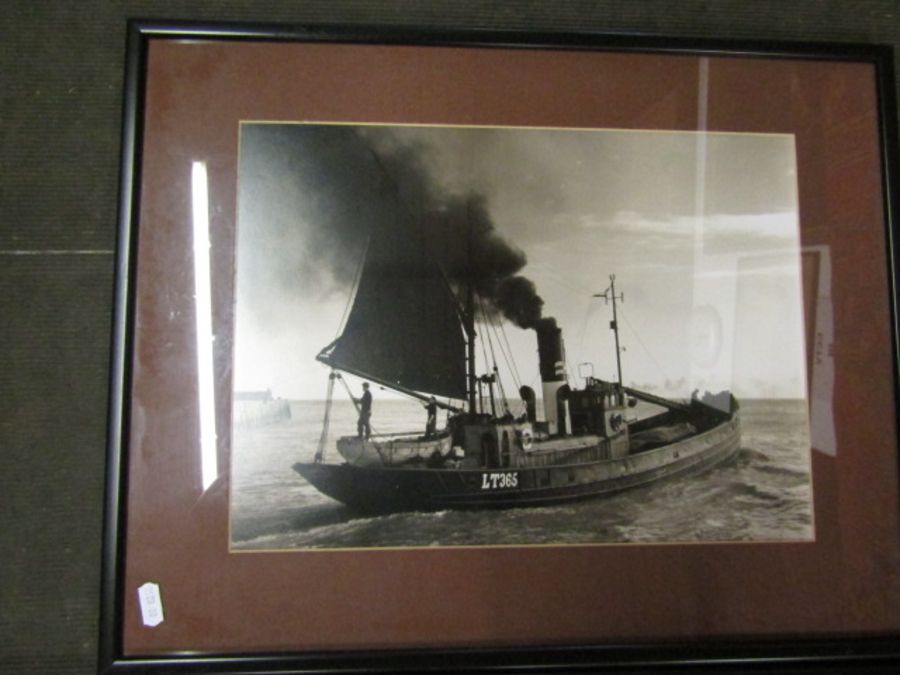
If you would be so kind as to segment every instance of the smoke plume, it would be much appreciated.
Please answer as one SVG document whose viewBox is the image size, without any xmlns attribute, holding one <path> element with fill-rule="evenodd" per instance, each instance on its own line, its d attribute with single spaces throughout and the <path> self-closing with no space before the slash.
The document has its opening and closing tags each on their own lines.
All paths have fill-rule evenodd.
<svg viewBox="0 0 900 675">
<path fill-rule="evenodd" d="M 243 125 L 241 141 L 241 217 L 260 224 L 258 231 L 241 234 L 258 240 L 249 244 L 257 250 L 271 250 L 288 261 L 277 270 L 271 269 L 274 256 L 257 261 L 259 280 L 296 288 L 298 282 L 323 293 L 354 282 L 357 262 L 370 238 L 378 237 L 383 263 L 403 267 L 422 262 L 409 260 L 408 237 L 421 237 L 429 256 L 440 266 L 452 288 L 461 296 L 467 284 L 472 284 L 480 308 L 490 314 L 499 314 L 520 327 L 533 328 L 541 318 L 543 302 L 531 281 L 519 274 L 527 262 L 525 254 L 499 234 L 491 217 L 487 195 L 475 193 L 450 194 L 430 172 L 426 160 L 430 148 L 401 140 L 400 133 L 389 128 L 318 125 Z M 292 245 L 298 250 L 294 255 L 288 251 Z"/>
</svg>

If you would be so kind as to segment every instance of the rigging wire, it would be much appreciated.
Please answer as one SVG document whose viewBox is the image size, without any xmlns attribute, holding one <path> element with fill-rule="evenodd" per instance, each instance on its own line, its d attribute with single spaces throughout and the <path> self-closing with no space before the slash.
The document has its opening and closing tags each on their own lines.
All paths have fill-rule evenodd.
<svg viewBox="0 0 900 675">
<path fill-rule="evenodd" d="M 491 355 L 491 359 L 489 362 L 485 352 L 485 361 L 487 366 L 492 369 L 497 386 L 500 400 L 504 409 L 505 413 L 510 414 L 510 409 L 509 402 L 504 389 L 502 380 L 499 373 L 498 365 L 494 343 L 495 339 L 498 343 L 498 347 L 505 357 L 500 339 L 497 335 L 497 324 L 499 321 L 494 314 L 488 311 L 485 307 L 483 299 L 479 297 L 479 304 L 484 323 L 487 340 Z M 482 340 L 482 348 L 484 351 L 484 344 L 485 340 Z M 491 337 L 491 332 L 495 333 L 493 339 Z"/>
<path fill-rule="evenodd" d="M 545 263 L 529 264 L 529 269 L 533 269 L 540 275 L 546 276 L 564 288 L 579 295 L 587 294 L 591 294 L 593 291 L 584 286 L 574 283 L 572 279 L 564 276 L 559 273 L 551 266 Z"/>
<path fill-rule="evenodd" d="M 492 316 L 490 326 L 497 344 L 497 348 L 500 352 L 504 359 L 506 367 L 508 368 L 515 384 L 516 375 L 510 363 L 509 357 L 505 350 L 503 340 L 500 338 L 505 337 L 505 332 L 503 328 L 502 318 Z M 497 359 L 492 342 L 492 354 L 495 361 L 495 369 L 497 365 Z"/>
<path fill-rule="evenodd" d="M 514 358 L 512 349 L 505 330 L 503 330 L 501 325 L 500 333 L 503 338 L 503 343 L 500 344 L 501 349 L 515 384 L 517 388 L 521 388 L 522 384 L 522 379 L 520 373 L 518 372 L 517 365 Z"/>
<path fill-rule="evenodd" d="M 587 300 L 580 332 L 578 338 L 578 349 L 579 353 L 584 353 L 585 349 L 585 340 L 587 333 L 588 325 L 590 321 L 592 312 L 592 306 L 595 305 L 593 296 L 589 296 Z"/>
<path fill-rule="evenodd" d="M 624 319 L 630 330 L 650 359 L 661 373 L 668 379 L 668 375 L 662 366 L 657 361 L 649 349 L 642 340 L 639 333 L 630 322 L 620 306 L 618 311 L 619 313 L 619 317 Z"/>
<path fill-rule="evenodd" d="M 476 294 L 475 298 L 483 320 L 482 325 L 485 325 L 484 335 L 480 343 L 486 370 L 490 368 L 490 362 L 488 358 L 485 343 L 490 341 L 489 327 L 487 315 L 483 303 L 483 299 Z M 483 396 L 480 396 L 480 403 L 483 407 Z"/>
<path fill-rule="evenodd" d="M 497 364 L 497 360 L 493 345 L 494 340 L 490 340 L 489 344 L 493 365 L 493 375 L 498 388 L 500 400 L 501 400 L 504 411 L 508 414 L 510 413 L 509 406 Z M 488 327 L 494 331 L 494 338 L 499 341 L 496 335 L 496 327 L 492 322 Z"/>
<path fill-rule="evenodd" d="M 343 382 L 349 396 L 358 410 L 356 402 L 343 379 L 335 369 L 330 370 L 326 396 L 326 407 L 323 422 L 323 426 L 314 460 L 317 464 L 323 460 L 330 429 L 331 412 L 333 397 L 334 380 L 339 379 Z M 349 294 L 332 344 L 338 340 L 342 334 L 350 311 L 357 293 L 371 239 L 371 233 L 369 233 L 357 264 L 352 285 L 352 292 Z"/>
<path fill-rule="evenodd" d="M 494 338 L 497 342 L 497 347 L 505 359 L 508 369 L 509 367 L 509 358 L 504 350 L 503 343 L 500 338 L 501 335 L 505 337 L 505 332 L 503 329 L 502 320 L 498 317 L 489 317 L 489 326 L 494 334 Z M 499 370 L 497 366 L 497 359 L 492 339 L 490 343 L 491 352 L 493 360 L 493 368 L 504 410 L 507 414 L 511 413 L 508 397 L 506 395 L 502 380 L 499 374 Z M 512 368 L 510 368 L 514 381 L 517 385 L 515 373 L 512 372 Z"/>
<path fill-rule="evenodd" d="M 496 354 L 494 348 L 494 339 L 491 339 L 491 333 L 492 329 L 495 333 L 494 337 L 496 340 L 496 330 L 495 332 L 493 317 L 483 310 L 484 316 L 487 323 L 488 345 L 491 355 L 491 360 L 490 364 L 492 368 L 496 380 L 501 390 L 501 398 L 502 396 L 502 385 L 499 381 Z M 507 407 L 504 399 L 504 406 Z"/>
<path fill-rule="evenodd" d="M 334 380 L 339 376 L 333 369 L 329 374 L 326 396 L 326 401 L 322 432 L 321 433 L 319 443 L 314 458 L 314 463 L 321 463 L 324 458 L 325 449 L 327 445 L 329 433 L 333 395 Z"/>
</svg>

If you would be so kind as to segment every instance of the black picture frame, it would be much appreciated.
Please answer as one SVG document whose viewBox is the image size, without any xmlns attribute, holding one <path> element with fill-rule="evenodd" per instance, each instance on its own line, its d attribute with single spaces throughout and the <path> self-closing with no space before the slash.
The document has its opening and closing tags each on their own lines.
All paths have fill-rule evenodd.
<svg viewBox="0 0 900 675">
<path fill-rule="evenodd" d="M 890 307 L 881 307 L 889 317 L 891 362 L 890 387 L 896 402 L 900 353 L 897 317 L 896 223 L 898 138 L 892 49 L 878 45 L 790 43 L 677 39 L 654 36 L 495 32 L 451 32 L 380 28 L 371 30 L 334 26 L 243 25 L 152 21 L 129 22 L 122 145 L 118 251 L 110 409 L 100 663 L 102 672 L 382 672 L 387 671 L 560 672 L 701 670 L 748 671 L 771 667 L 786 672 L 865 670 L 886 672 L 900 665 L 900 632 L 829 634 L 799 632 L 773 635 L 698 636 L 693 640 L 669 639 L 621 640 L 455 648 L 397 648 L 270 650 L 221 652 L 176 650 L 126 655 L 123 645 L 129 525 L 128 493 L 133 489 L 128 472 L 132 459 L 130 441 L 135 422 L 129 404 L 134 384 L 135 336 L 143 329 L 139 317 L 139 249 L 145 233 L 141 231 L 142 180 L 144 176 L 145 114 L 149 45 L 175 41 L 212 41 L 228 45 L 295 43 L 330 45 L 374 45 L 525 51 L 545 50 L 578 53 L 652 54 L 675 58 L 682 56 L 866 64 L 873 68 L 878 120 L 879 188 L 883 196 L 882 208 Z M 886 592 L 896 598 L 897 582 L 886 578 Z M 884 468 L 897 476 L 896 437 L 894 466 Z M 883 506 L 897 511 L 896 502 Z"/>
</svg>

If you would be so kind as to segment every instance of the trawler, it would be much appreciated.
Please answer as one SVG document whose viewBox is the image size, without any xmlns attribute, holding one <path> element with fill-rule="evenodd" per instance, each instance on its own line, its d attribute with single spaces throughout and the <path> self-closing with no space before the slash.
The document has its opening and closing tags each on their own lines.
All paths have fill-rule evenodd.
<svg viewBox="0 0 900 675">
<path fill-rule="evenodd" d="M 474 297 L 470 287 L 462 304 L 440 270 L 428 270 L 428 256 L 411 257 L 411 268 L 397 269 L 379 263 L 379 250 L 369 247 L 348 319 L 340 336 L 320 352 L 317 359 L 331 368 L 322 441 L 313 461 L 294 464 L 294 470 L 319 491 L 360 513 L 382 513 L 417 510 L 476 509 L 543 506 L 599 497 L 665 479 L 696 474 L 730 458 L 740 447 L 739 403 L 729 391 L 672 401 L 622 384 L 615 275 L 602 296 L 612 305 L 618 379 L 610 382 L 588 375 L 579 389 L 568 382 L 563 334 L 552 317 L 534 320 L 541 382 L 542 419 L 538 419 L 538 398 L 532 387 L 522 386 L 518 391 L 522 412 L 516 416 L 505 403 L 498 404 L 500 383 L 496 365 L 490 373 L 476 373 Z M 325 461 L 326 441 L 334 383 L 343 380 L 341 373 L 353 374 L 448 411 L 446 428 L 429 432 L 383 436 L 347 436 L 336 440 L 342 463 Z M 639 400 L 656 406 L 657 413 L 639 419 L 634 411 Z M 403 314 L 417 318 L 412 322 L 403 320 Z"/>
</svg>

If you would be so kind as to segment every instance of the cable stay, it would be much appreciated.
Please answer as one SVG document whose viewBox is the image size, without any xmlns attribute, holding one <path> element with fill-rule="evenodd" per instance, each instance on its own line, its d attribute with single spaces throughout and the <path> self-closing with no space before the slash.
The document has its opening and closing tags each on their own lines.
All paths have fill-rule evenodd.
<svg viewBox="0 0 900 675">
<path fill-rule="evenodd" d="M 505 337 L 505 332 L 503 328 L 502 322 L 490 320 L 490 328 L 493 332 L 498 348 L 503 356 L 514 380 L 514 384 L 519 387 L 516 376 L 514 371 L 514 367 L 510 367 L 510 358 L 504 350 L 503 343 L 500 338 L 501 334 Z M 491 340 L 490 345 L 491 353 L 493 361 L 493 368 L 494 376 L 497 382 L 505 415 L 511 415 L 509 401 L 506 395 L 502 380 L 499 373 L 496 354 L 494 348 L 494 340 Z"/>
<path fill-rule="evenodd" d="M 507 338 L 501 321 L 497 321 L 491 323 L 491 328 L 494 334 L 494 337 L 497 343 L 497 347 L 504 359 L 505 364 L 509 371 L 510 376 L 513 378 L 514 384 L 518 385 L 518 378 L 515 369 L 515 363 L 511 359 L 511 355 L 504 346 L 504 342 Z M 494 360 L 494 367 L 497 368 L 497 359 L 494 350 L 493 342 L 491 346 Z"/>
<path fill-rule="evenodd" d="M 322 430 L 317 450 L 314 457 L 314 463 L 321 463 L 324 458 L 325 448 L 328 441 L 333 396 L 334 380 L 340 377 L 333 369 L 329 374 L 325 405 L 325 409 Z"/>
<path fill-rule="evenodd" d="M 555 268 L 546 263 L 539 263 L 537 264 L 529 263 L 529 270 L 537 271 L 541 275 L 547 277 L 561 287 L 578 295 L 591 294 L 592 290 L 585 286 L 573 282 L 573 280 L 560 274 Z"/>
<path fill-rule="evenodd" d="M 584 353 L 584 346 L 589 324 L 591 319 L 592 309 L 594 305 L 593 296 L 592 296 L 587 299 L 584 312 L 584 316 L 578 336 L 578 353 Z"/>
<path fill-rule="evenodd" d="M 627 315 L 619 309 L 620 315 L 624 320 L 626 324 L 646 354 L 660 372 L 667 378 L 669 377 L 668 373 L 665 370 L 654 357 L 641 338 L 640 335 L 629 321 Z"/>
<path fill-rule="evenodd" d="M 489 358 L 487 350 L 490 347 L 491 356 L 494 357 L 493 346 L 493 342 L 491 339 L 490 331 L 492 327 L 491 315 L 485 307 L 483 298 L 477 297 L 478 309 L 481 314 L 483 324 L 486 328 L 481 344 L 482 354 L 485 370 L 489 370 L 493 366 L 493 371 L 491 375 L 485 374 L 478 378 L 479 382 L 479 398 L 482 398 L 482 411 L 483 409 L 483 399 L 481 391 L 481 384 L 486 384 L 488 387 L 488 397 L 490 406 L 491 416 L 497 418 L 496 402 L 494 395 L 494 384 L 497 380 L 496 373 L 497 371 L 495 358 Z"/>
<path fill-rule="evenodd" d="M 505 413 L 509 413 L 509 407 L 504 394 L 502 383 L 499 374 L 494 346 L 494 339 L 491 338 L 491 332 L 494 332 L 494 338 L 496 338 L 496 328 L 492 316 L 485 316 L 488 327 L 488 345 L 491 355 L 491 360 L 489 364 L 492 368 L 492 375 L 494 380 L 498 385 L 500 397 Z M 493 410 L 493 400 L 492 401 L 492 412 Z"/>
<path fill-rule="evenodd" d="M 522 379 L 517 367 L 509 341 L 505 330 L 503 330 L 501 325 L 501 334 L 503 338 L 503 342 L 500 346 L 505 358 L 507 366 L 510 370 L 512 376 L 517 389 L 521 387 L 522 383 Z"/>
<path fill-rule="evenodd" d="M 505 392 L 498 368 L 496 354 L 494 348 L 494 340 L 497 339 L 496 333 L 497 329 L 495 325 L 491 321 L 490 327 L 494 334 L 494 339 L 490 339 L 489 337 L 489 346 L 491 354 L 492 364 L 492 375 L 498 387 L 500 400 L 503 408 L 504 414 L 510 414 L 509 405 L 505 395 Z"/>
</svg>

